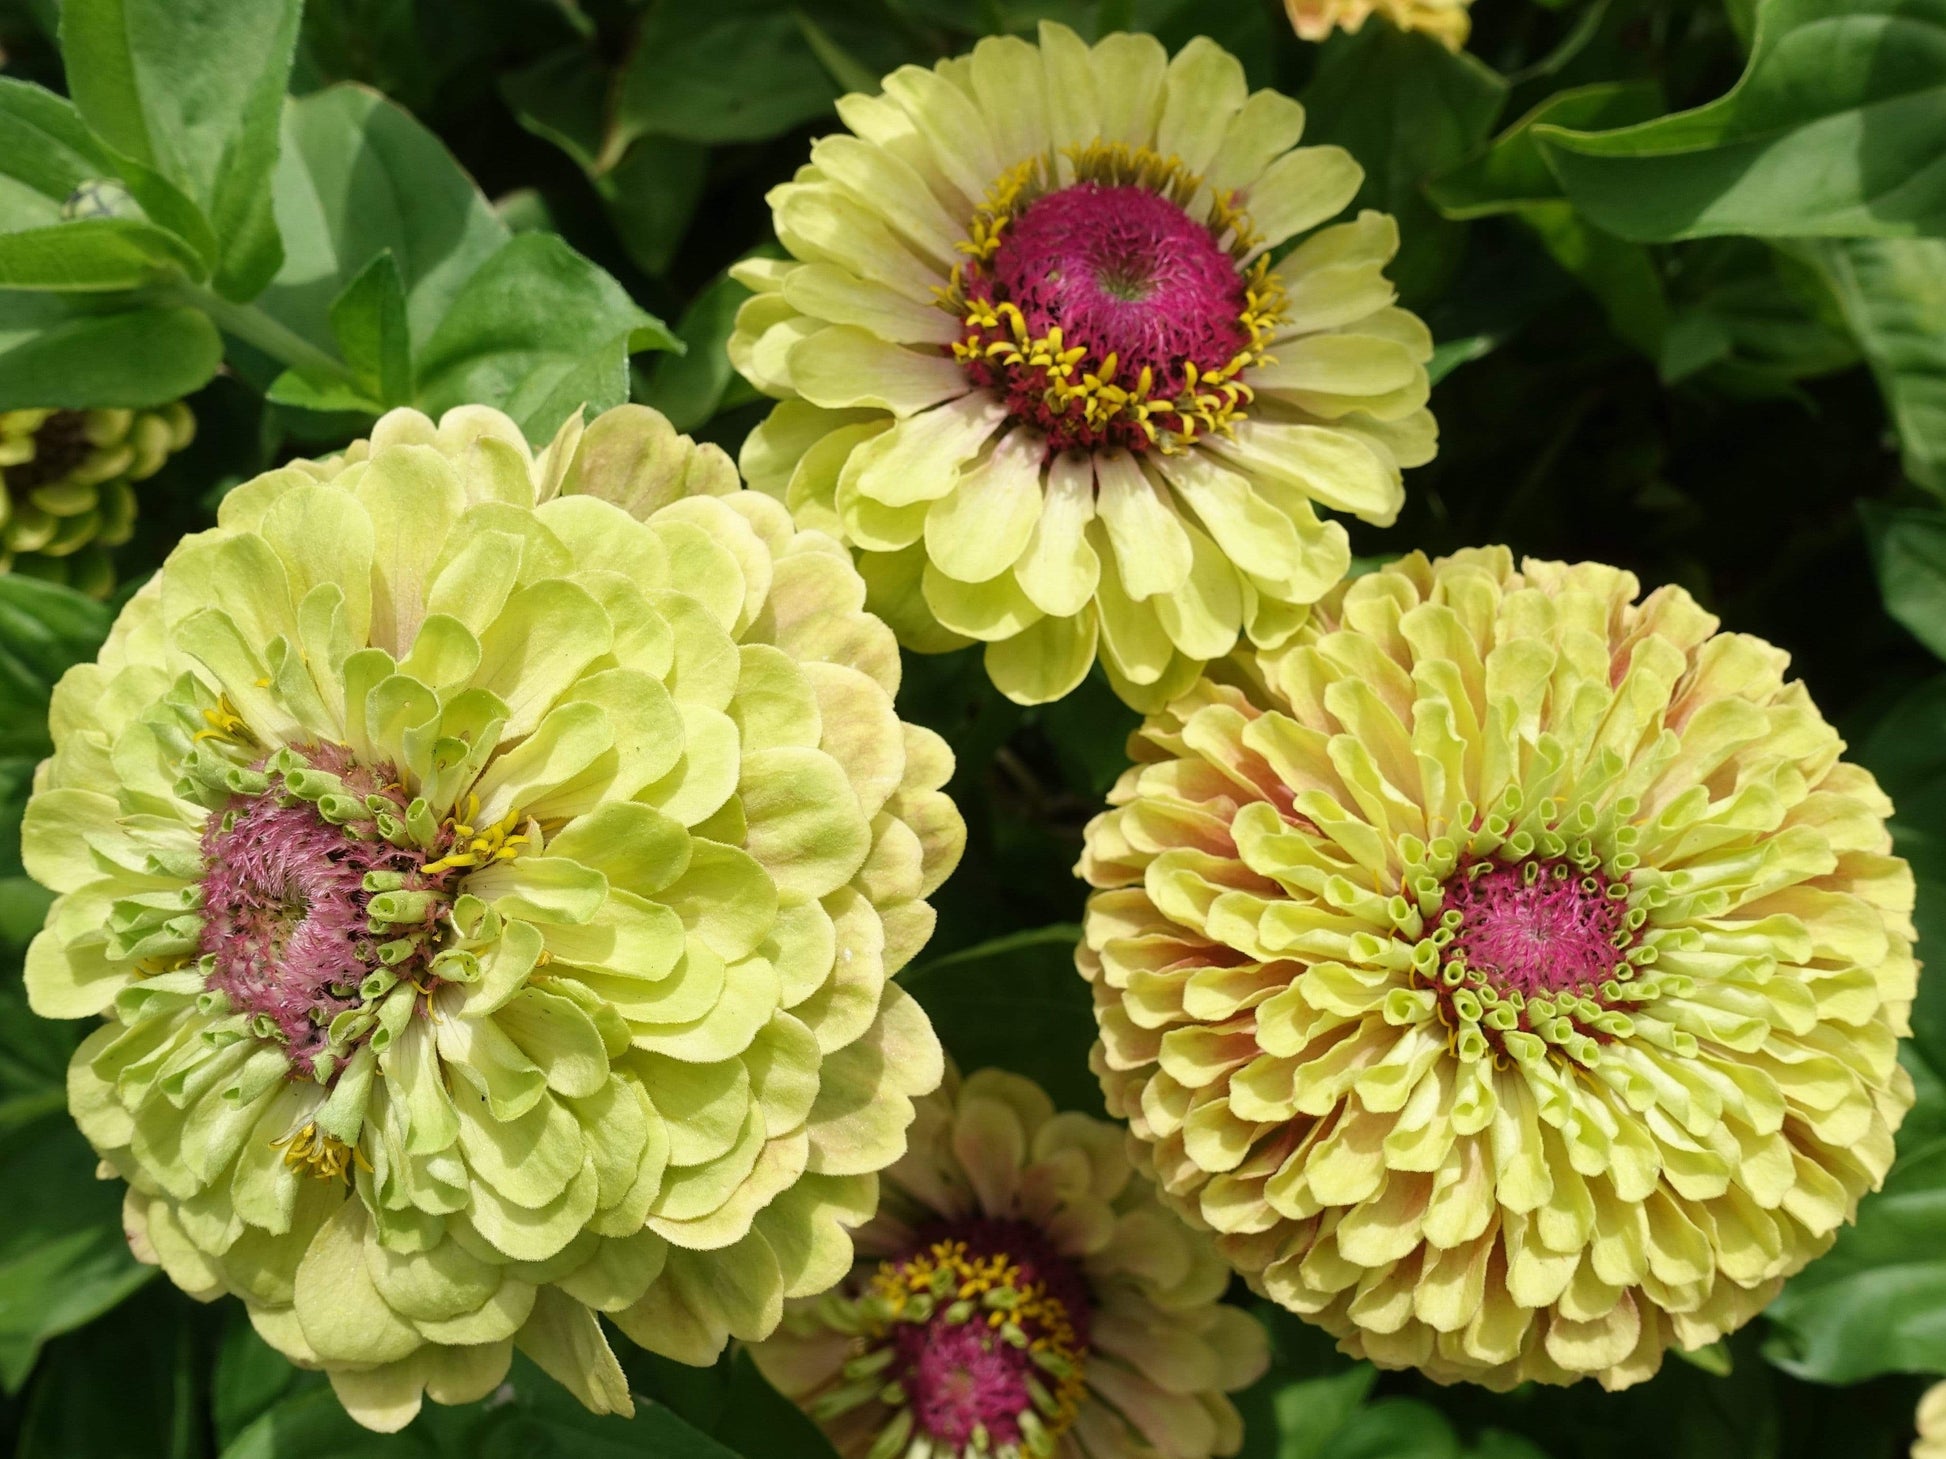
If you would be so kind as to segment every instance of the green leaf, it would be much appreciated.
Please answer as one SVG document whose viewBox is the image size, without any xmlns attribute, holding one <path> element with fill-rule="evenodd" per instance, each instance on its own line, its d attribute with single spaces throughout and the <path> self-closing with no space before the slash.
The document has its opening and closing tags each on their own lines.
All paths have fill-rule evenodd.
<svg viewBox="0 0 1946 1459">
<path fill-rule="evenodd" d="M 1318 1452 L 1319 1459 L 1465 1459 L 1465 1454 L 1449 1422 L 1432 1406 L 1410 1398 L 1388 1398 L 1356 1411 Z"/>
<path fill-rule="evenodd" d="M 1480 154 L 1435 179 L 1427 189 L 1430 199 L 1447 218 L 1468 219 L 1513 212 L 1532 230 L 1555 261 L 1593 293 L 1616 335 L 1652 359 L 1663 351 L 1668 309 L 1660 274 L 1646 249 L 1588 225 L 1565 201 L 1532 132 L 1540 124 L 1607 125 L 1651 114 L 1660 104 L 1660 88 L 1649 82 L 1626 82 L 1587 86 L 1555 94 L 1515 123 Z"/>
<path fill-rule="evenodd" d="M 1823 272 L 1856 342 L 1873 371 L 1901 441 L 1905 472 L 1914 482 L 1946 495 L 1946 241 L 1935 239 L 1850 239 L 1818 241 L 1804 245 L 1804 256 Z"/>
<path fill-rule="evenodd" d="M 755 398 L 754 388 L 746 386 L 730 364 L 725 346 L 733 327 L 736 312 L 751 291 L 724 274 L 700 291 L 682 317 L 676 331 L 686 347 L 684 353 L 664 355 L 657 362 L 636 398 L 664 413 L 679 431 L 692 432 L 729 405 Z"/>
<path fill-rule="evenodd" d="M 1308 115 L 1305 143 L 1334 143 L 1348 149 L 1366 171 L 1365 183 L 1352 206 L 1377 208 L 1396 215 L 1403 245 L 1390 273 L 1408 301 L 1435 293 L 1457 264 L 1460 229 L 1440 217 L 1421 189 L 1424 183 L 1474 152 L 1488 135 L 1506 97 L 1506 82 L 1472 54 L 1451 52 L 1430 37 L 1375 24 L 1350 35 L 1338 33 L 1322 46 L 1315 76 L 1301 97 Z"/>
<path fill-rule="evenodd" d="M 1579 131 L 1544 125 L 1535 132 L 1568 197 L 1591 223 L 1632 241 L 1665 241 L 1729 234 L 1769 236 L 1908 236 L 1946 229 L 1946 0 L 1762 0 L 1753 52 L 1743 76 L 1727 95 L 1703 107 L 1617 130 Z"/>
<path fill-rule="evenodd" d="M 1886 612 L 1935 653 L 1946 659 L 1946 512 L 1929 508 L 1889 508 L 1867 504 L 1863 509 Z"/>
<path fill-rule="evenodd" d="M 102 1321 L 59 1341 L 48 1353 L 29 1392 L 15 1456 L 19 1459 L 204 1459 L 202 1393 L 195 1305 L 164 1282 L 156 1282 L 112 1320 Z"/>
<path fill-rule="evenodd" d="M 775 1390 L 759 1371 L 745 1348 L 739 1348 L 730 1360 L 731 1376 L 723 1419 L 713 1431 L 713 1437 L 737 1453 L 748 1456 L 790 1455 L 790 1459 L 838 1459 L 830 1441 L 803 1410 Z"/>
<path fill-rule="evenodd" d="M 374 1434 L 351 1419 L 329 1387 L 312 1387 L 276 1402 L 221 1451 L 221 1459 L 436 1459 L 439 1450 L 429 1436 L 412 1428 L 397 1434 Z"/>
<path fill-rule="evenodd" d="M 841 82 L 854 87 L 857 75 L 882 76 L 903 58 L 896 48 L 888 50 L 885 8 L 858 0 L 782 5 L 770 0 L 718 0 L 705 8 L 675 0 L 660 0 L 645 17 L 632 55 L 618 82 L 610 144 L 619 150 L 638 137 L 654 134 L 707 143 L 763 140 L 829 113 L 841 83 L 819 54 L 848 57 Z"/>
<path fill-rule="evenodd" d="M 632 260 L 648 274 L 663 275 L 689 226 L 703 191 L 710 153 L 705 145 L 666 136 L 631 137 L 609 127 L 606 115 L 610 76 L 587 49 L 571 46 L 501 80 L 501 91 L 523 128 L 565 150 L 593 185 Z"/>
<path fill-rule="evenodd" d="M 194 308 L 141 305 L 126 296 L 0 291 L 0 410 L 50 406 L 73 409 L 113 406 L 136 408 L 161 405 L 192 393 L 208 382 L 221 364 L 223 342 L 206 315 Z"/>
<path fill-rule="evenodd" d="M 200 207 L 221 246 L 214 284 L 228 298 L 246 300 L 258 294 L 280 266 L 280 242 L 266 185 L 277 157 L 279 119 L 298 31 L 300 0 L 64 0 L 61 29 L 69 88 L 83 117 L 110 146 L 177 183 Z"/>
<path fill-rule="evenodd" d="M 1532 205 L 1563 201 L 1564 195 L 1534 135 L 1535 126 L 1548 125 L 1578 128 L 1611 127 L 1643 120 L 1661 110 L 1661 87 L 1654 81 L 1642 80 L 1594 84 L 1557 92 L 1525 114 L 1479 152 L 1431 180 L 1426 195 L 1446 218 L 1465 220 L 1515 211 Z"/>
<path fill-rule="evenodd" d="M 211 1387 L 211 1415 L 219 1448 L 228 1448 L 242 1432 L 278 1402 L 298 1389 L 320 1384 L 322 1375 L 302 1373 L 258 1335 L 239 1304 L 231 1313 L 216 1358 Z"/>
<path fill-rule="evenodd" d="M 390 249 L 378 254 L 333 302 L 329 315 L 340 353 L 360 386 L 383 407 L 408 403 L 413 396 L 413 364 L 403 281 Z"/>
<path fill-rule="evenodd" d="M 0 288 L 95 292 L 131 289 L 144 284 L 173 267 L 193 273 L 200 265 L 190 246 L 174 234 L 142 220 L 118 218 L 89 218 L 43 227 L 0 233 Z"/>
<path fill-rule="evenodd" d="M 516 236 L 473 275 L 425 346 L 418 360 L 421 408 L 433 413 L 467 401 L 491 402 L 514 417 L 533 438 L 544 439 L 580 404 L 599 411 L 628 399 L 628 356 L 646 348 L 680 348 L 680 342 L 658 321 L 638 308 L 617 282 L 554 235 L 534 233 Z"/>
<path fill-rule="evenodd" d="M 995 1065 L 1039 1081 L 1058 1106 L 1099 1114 L 1103 1109 L 1100 1090 L 1087 1064 L 1096 1033 L 1088 986 L 1074 968 L 1073 953 L 1080 929 L 1072 926 L 1053 926 L 1003 937 L 930 961 L 900 980 L 926 1010 L 947 1049 L 965 1071 Z"/>
<path fill-rule="evenodd" d="M 71 664 L 93 657 L 109 628 L 110 610 L 70 588 L 20 575 L 0 574 L 0 755 L 42 755 L 50 748 L 45 726 L 52 685 Z"/>
<path fill-rule="evenodd" d="M 284 116 L 283 148 L 273 180 L 277 220 L 285 240 L 285 263 L 257 305 L 314 345 L 333 348 L 332 307 L 380 254 L 390 251 L 406 295 L 409 335 L 420 344 L 429 338 L 467 281 L 511 236 L 479 190 L 436 137 L 406 112 L 367 89 L 342 84 L 289 103 Z"/>
<path fill-rule="evenodd" d="M 58 1081 L 39 1090 L 15 1094 L 0 1102 L 0 1188 L 7 1191 L 7 1218 L 0 1226 L 0 1386 L 17 1389 L 47 1339 L 82 1326 L 121 1301 L 156 1274 L 131 1255 L 121 1227 L 121 1184 L 95 1178 L 96 1157 L 68 1116 L 63 1086 Z M 12 996 L 0 1004 L 0 1019 L 25 1020 L 33 1018 Z"/>
</svg>

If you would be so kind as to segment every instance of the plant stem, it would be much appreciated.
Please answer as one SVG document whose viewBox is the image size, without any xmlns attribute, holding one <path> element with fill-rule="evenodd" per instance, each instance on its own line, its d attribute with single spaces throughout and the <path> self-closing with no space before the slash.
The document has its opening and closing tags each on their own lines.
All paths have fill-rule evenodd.
<svg viewBox="0 0 1946 1459">
<path fill-rule="evenodd" d="M 178 277 L 161 286 L 160 292 L 171 301 L 194 307 L 207 314 L 219 329 L 307 376 L 328 381 L 350 379 L 350 373 L 341 361 L 309 342 L 253 304 L 239 304 L 185 278 Z"/>
</svg>

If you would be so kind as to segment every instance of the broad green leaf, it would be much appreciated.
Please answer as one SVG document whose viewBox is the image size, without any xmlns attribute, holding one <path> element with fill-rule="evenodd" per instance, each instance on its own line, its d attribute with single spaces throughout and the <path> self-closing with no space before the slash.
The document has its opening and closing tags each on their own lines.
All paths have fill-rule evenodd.
<svg viewBox="0 0 1946 1459">
<path fill-rule="evenodd" d="M 440 1450 L 431 1438 L 414 1428 L 392 1435 L 376 1434 L 359 1426 L 346 1412 L 328 1387 L 309 1387 L 274 1404 L 221 1451 L 221 1459 L 437 1459 Z"/>
<path fill-rule="evenodd" d="M 284 144 L 274 178 L 277 220 L 287 243 L 284 264 L 257 304 L 315 346 L 332 349 L 331 307 L 379 254 L 390 251 L 405 291 L 410 335 L 418 344 L 428 340 L 469 278 L 511 236 L 474 184 L 436 137 L 402 109 L 364 88 L 342 85 L 290 102 L 284 114 Z"/>
<path fill-rule="evenodd" d="M 661 323 L 638 308 L 615 280 L 550 233 L 518 235 L 479 268 L 460 293 L 418 356 L 421 408 L 433 414 L 465 401 L 491 402 L 514 417 L 531 436 L 545 439 L 578 404 L 604 410 L 628 398 L 628 356 L 642 349 L 681 347 Z"/>
<path fill-rule="evenodd" d="M 197 1305 L 159 1280 L 113 1317 L 96 1323 L 53 1344 L 29 1389 L 14 1459 L 206 1459 L 204 1405 L 196 1328 Z"/>
<path fill-rule="evenodd" d="M 1661 110 L 1661 88 L 1654 82 L 1645 80 L 1595 84 L 1557 92 L 1525 114 L 1476 154 L 1434 178 L 1427 186 L 1427 195 L 1445 217 L 1464 220 L 1519 210 L 1530 205 L 1563 201 L 1564 195 L 1534 135 L 1534 127 L 1548 125 L 1576 128 L 1604 128 L 1639 122 Z"/>
<path fill-rule="evenodd" d="M 59 1081 L 0 1099 L 0 1188 L 7 1191 L 5 1222 L 0 1223 L 0 1386 L 17 1390 L 47 1339 L 82 1326 L 115 1305 L 156 1274 L 131 1255 L 121 1227 L 121 1183 L 95 1178 L 96 1157 L 67 1114 L 64 1086 Z M 45 1042 L 46 1030 L 10 992 L 0 1004 L 0 1018 L 33 1026 Z"/>
<path fill-rule="evenodd" d="M 1804 245 L 1804 256 L 1823 272 L 1858 345 L 1872 369 L 1900 438 L 1905 470 L 1914 482 L 1946 494 L 1946 241 L 1931 238 L 1821 240 Z"/>
<path fill-rule="evenodd" d="M 759 1371 L 746 1350 L 739 1348 L 730 1360 L 731 1374 L 723 1418 L 711 1434 L 716 1440 L 743 1456 L 789 1455 L 791 1459 L 838 1459 L 830 1441 L 803 1410 L 775 1390 Z"/>
<path fill-rule="evenodd" d="M 1039 1081 L 1058 1106 L 1100 1114 L 1103 1100 L 1087 1061 L 1096 1033 L 1088 987 L 1073 966 L 1077 927 L 1054 926 L 1002 937 L 928 962 L 900 979 L 925 1009 L 947 1050 L 966 1071 L 991 1065 L 1012 1070 Z"/>
<path fill-rule="evenodd" d="M 221 246 L 214 283 L 225 296 L 243 301 L 255 296 L 278 270 L 280 245 L 267 183 L 278 153 L 278 125 L 297 34 L 302 0 L 64 0 L 61 31 L 69 88 L 82 115 L 110 146 L 175 182 L 198 204 Z"/>
<path fill-rule="evenodd" d="M 206 315 L 194 308 L 140 304 L 128 296 L 0 291 L 0 410 L 50 406 L 77 409 L 105 406 L 152 407 L 186 396 L 207 383 L 221 363 L 222 341 Z"/>
<path fill-rule="evenodd" d="M 733 328 L 735 313 L 750 291 L 725 274 L 701 290 L 682 317 L 676 331 L 686 347 L 684 353 L 659 357 L 635 398 L 661 411 L 679 431 L 693 432 L 723 408 L 757 397 L 754 388 L 746 385 L 730 364 L 725 344 Z"/>
<path fill-rule="evenodd" d="M 92 132 L 70 101 L 35 85 L 0 76 L 0 233 L 50 227 L 75 218 L 114 217 L 151 224 L 180 238 L 188 255 L 187 272 L 202 278 L 216 251 L 215 239 L 200 210 L 179 188 L 152 170 L 117 153 Z M 167 250 L 169 262 L 179 261 L 176 250 Z"/>
<path fill-rule="evenodd" d="M 1775 237 L 1908 236 L 1946 229 L 1946 0 L 1763 0 L 1749 66 L 1730 93 L 1706 106 L 1619 130 L 1585 131 L 1542 125 L 1535 133 L 1571 201 L 1590 222 L 1626 239 L 1648 242 L 1740 233 Z"/>
<path fill-rule="evenodd" d="M 1591 291 L 1618 336 L 1653 359 L 1661 352 L 1669 312 L 1660 274 L 1647 250 L 1589 225 L 1565 201 L 1532 132 L 1535 126 L 1548 123 L 1581 126 L 1608 125 L 1652 114 L 1660 106 L 1660 88 L 1647 81 L 1587 86 L 1558 93 L 1522 117 L 1480 154 L 1439 177 L 1428 186 L 1428 196 L 1446 217 L 1465 220 L 1512 211 L 1531 229 L 1557 263 Z"/>
<path fill-rule="evenodd" d="M 200 264 L 189 245 L 174 234 L 142 220 L 118 218 L 88 218 L 47 226 L 0 233 L 0 289 L 100 292 L 132 289 L 150 282 L 171 269 L 194 272 Z"/>
<path fill-rule="evenodd" d="M 1825 279 L 1793 253 L 1760 239 L 1704 239 L 1681 249 L 1668 284 L 1673 317 L 1658 360 L 1663 380 L 1670 384 L 1707 370 L 1709 383 L 1740 395 L 1785 394 L 1800 380 L 1831 374 L 1858 364 L 1858 355 Z"/>
<path fill-rule="evenodd" d="M 1347 148 L 1365 170 L 1365 182 L 1352 207 L 1381 209 L 1398 217 L 1402 239 L 1401 253 L 1389 272 L 1408 301 L 1435 293 L 1457 264 L 1461 229 L 1440 217 L 1422 191 L 1424 183 L 1475 151 L 1492 128 L 1506 95 L 1506 82 L 1472 54 L 1452 52 L 1424 34 L 1400 32 L 1388 25 L 1368 25 L 1354 35 L 1336 34 L 1322 47 L 1315 76 L 1301 97 L 1307 112 L 1305 143 L 1333 143 Z"/>
<path fill-rule="evenodd" d="M 620 149 L 639 136 L 655 134 L 706 143 L 763 140 L 828 113 L 841 90 L 855 87 L 861 74 L 877 79 L 905 58 L 890 40 L 897 32 L 887 24 L 887 8 L 858 0 L 816 0 L 788 7 L 765 0 L 723 0 L 701 7 L 676 0 L 659 0 L 647 13 L 615 96 L 613 145 Z M 826 63 L 843 55 L 839 75 Z"/>
<path fill-rule="evenodd" d="M 1886 612 L 1935 653 L 1946 659 L 1946 512 L 1929 508 L 1890 508 L 1866 507 L 1866 520 Z"/>
<path fill-rule="evenodd" d="M 211 1416 L 219 1449 L 229 1447 L 241 1433 L 278 1402 L 300 1389 L 319 1385 L 322 1375 L 303 1373 L 257 1335 L 240 1303 L 231 1311 L 216 1358 L 211 1383 Z"/>
</svg>

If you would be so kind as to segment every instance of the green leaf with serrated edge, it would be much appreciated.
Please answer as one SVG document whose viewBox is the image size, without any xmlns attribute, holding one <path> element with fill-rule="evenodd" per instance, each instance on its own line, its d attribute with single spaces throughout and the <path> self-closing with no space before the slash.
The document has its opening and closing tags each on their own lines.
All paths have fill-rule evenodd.
<svg viewBox="0 0 1946 1459">
<path fill-rule="evenodd" d="M 1946 495 L 1946 241 L 1928 238 L 1816 240 L 1800 245 L 1800 255 L 1824 274 L 1857 344 L 1870 365 L 1900 438 L 1904 470 L 1914 482 Z"/>
<path fill-rule="evenodd" d="M 1074 967 L 1073 955 L 1080 929 L 1063 925 L 1009 935 L 925 963 L 899 979 L 927 1012 L 947 1051 L 967 1070 L 990 1066 L 1010 1069 L 1040 1082 L 1059 1107 L 1102 1113 L 1101 1091 L 1087 1064 L 1096 1033 L 1089 988 Z"/>
<path fill-rule="evenodd" d="M 418 355 L 420 407 L 433 414 L 469 400 L 495 404 L 521 422 L 530 435 L 545 439 L 578 403 L 598 412 L 627 399 L 627 359 L 633 351 L 681 346 L 660 322 L 637 307 L 617 282 L 553 234 L 520 234 L 484 264 L 467 283 Z"/>
<path fill-rule="evenodd" d="M 1398 31 L 1389 26 L 1366 26 L 1354 35 L 1337 34 L 1323 45 L 1312 81 L 1300 97 L 1306 108 L 1305 144 L 1332 143 L 1345 147 L 1365 170 L 1365 181 L 1352 206 L 1389 211 L 1400 221 L 1401 252 L 1388 272 L 1408 301 L 1435 293 L 1457 264 L 1460 228 L 1440 217 L 1421 191 L 1425 182 L 1473 153 L 1485 139 L 1498 116 L 1506 94 L 1506 82 L 1472 54 L 1452 52 L 1426 35 Z"/>
<path fill-rule="evenodd" d="M 222 340 L 205 314 L 192 308 L 140 304 L 132 296 L 0 291 L 0 410 L 41 407 L 79 409 L 114 406 L 136 408 L 162 405 L 192 393 L 210 380 L 221 364 Z"/>
<path fill-rule="evenodd" d="M 221 246 L 213 281 L 220 293 L 239 301 L 255 297 L 278 270 L 282 251 L 267 184 L 277 157 L 279 120 L 296 42 L 302 0 L 64 0 L 61 31 L 69 88 L 83 117 L 109 145 L 174 182 L 198 204 Z"/>
<path fill-rule="evenodd" d="M 1568 197 L 1591 223 L 1633 241 L 1663 241 L 1738 233 L 1765 236 L 1909 236 L 1946 229 L 1946 0 L 1762 0 L 1749 66 L 1731 92 L 1706 106 L 1619 130 L 1589 131 L 1543 126 L 1534 132 Z"/>
<path fill-rule="evenodd" d="M 277 219 L 287 244 L 284 265 L 257 305 L 314 345 L 329 352 L 335 345 L 330 309 L 377 255 L 390 250 L 406 294 L 408 327 L 415 345 L 428 340 L 469 278 L 510 236 L 482 194 L 436 136 L 403 110 L 363 87 L 341 85 L 289 102 L 284 117 L 283 148 L 273 180 Z"/>
</svg>

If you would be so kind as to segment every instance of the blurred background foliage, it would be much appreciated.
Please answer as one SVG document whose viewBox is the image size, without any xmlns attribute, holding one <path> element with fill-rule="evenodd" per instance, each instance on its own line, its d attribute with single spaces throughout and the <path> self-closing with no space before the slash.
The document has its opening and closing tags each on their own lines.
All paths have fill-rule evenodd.
<svg viewBox="0 0 1946 1459">
<path fill-rule="evenodd" d="M 798 168 L 841 93 L 1051 17 L 1089 34 L 1142 27 L 1172 46 L 1207 33 L 1309 109 L 1308 139 L 1348 146 L 1368 170 L 1361 202 L 1397 213 L 1406 239 L 1395 276 L 1435 332 L 1439 459 L 1409 476 L 1407 510 L 1393 529 L 1352 528 L 1362 560 L 1497 541 L 1542 557 L 1605 559 L 1691 590 L 1730 627 L 1775 641 L 1899 804 L 1898 843 L 1919 873 L 1922 956 L 1946 965 L 1946 153 L 1946 6 L 1939 0 L 1478 0 L 1466 54 L 1374 23 L 1317 47 L 1294 39 L 1277 0 L 320 0 L 151 0 L 209 43 L 192 80 L 139 54 L 104 57 L 99 0 L 69 0 L 65 67 L 58 0 L 0 0 L 0 408 L 192 403 L 199 436 L 140 489 L 141 518 L 115 560 L 125 596 L 234 484 L 285 458 L 335 449 L 393 404 L 496 403 L 542 439 L 575 404 L 640 399 L 733 452 L 764 409 L 722 351 L 742 292 L 726 266 L 773 244 L 764 193 Z M 336 1459 L 340 1456 L 817 1456 L 824 1441 L 739 1358 L 695 1373 L 630 1350 L 631 1380 L 653 1403 L 633 1423 L 594 1419 L 527 1368 L 485 1405 L 433 1412 L 389 1439 L 353 1427 L 316 1376 L 295 1373 L 253 1336 L 234 1303 L 201 1308 L 132 1262 L 114 1196 L 65 1114 L 62 1072 L 74 1032 L 27 1015 L 16 969 L 46 900 L 20 873 L 17 828 L 54 678 L 97 648 L 113 607 L 18 572 L 0 577 L 0 1402 L 0 1439 L 25 1459 Z M 1279 1360 L 1245 1402 L 1250 1459 L 1889 1459 L 1904 1452 L 1922 1376 L 1946 1370 L 1946 977 L 1926 976 L 1906 1057 L 1921 1093 L 1887 1189 L 1750 1330 L 1630 1391 L 1448 1389 L 1349 1362 L 1295 1318 L 1266 1310 Z M 955 745 L 969 855 L 939 896 L 939 935 L 906 978 L 964 1064 L 1002 1063 L 1042 1079 L 1061 1103 L 1099 1111 L 1086 992 L 1071 970 L 1081 828 L 1121 771 L 1130 716 L 1097 679 L 1060 704 L 1022 710 L 992 691 L 973 653 L 909 661 L 901 708 Z M 136 204 L 74 219 L 72 190 L 117 175 Z M 1825 66 L 1827 27 L 1863 38 L 1864 67 Z M 214 139 L 182 112 L 200 94 L 233 122 Z M 75 98 L 50 110 L 15 81 Z M 133 75 L 134 106 L 104 83 Z"/>
</svg>

